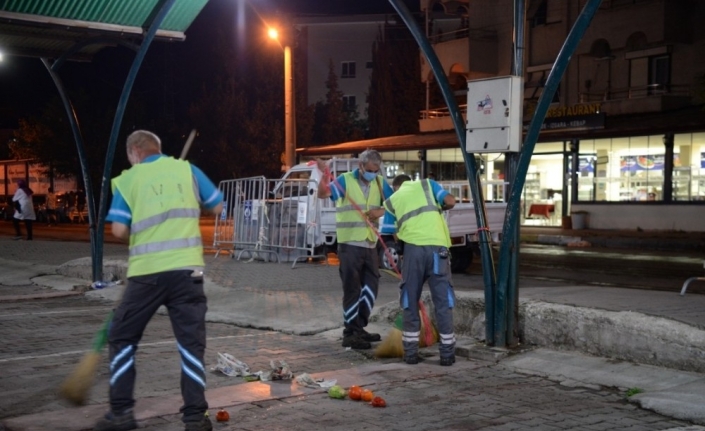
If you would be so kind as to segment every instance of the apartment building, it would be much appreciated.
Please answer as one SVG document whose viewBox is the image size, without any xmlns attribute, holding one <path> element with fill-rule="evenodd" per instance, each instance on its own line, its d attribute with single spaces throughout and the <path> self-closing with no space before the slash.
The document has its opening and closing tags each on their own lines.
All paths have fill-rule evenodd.
<svg viewBox="0 0 705 431">
<path fill-rule="evenodd" d="M 570 212 L 587 211 L 591 228 L 672 229 L 690 231 L 705 231 L 705 117 L 705 26 L 705 2 L 690 0 L 604 0 L 570 62 L 543 125 L 526 180 L 522 211 L 524 224 L 561 225 Z M 465 110 L 467 81 L 511 74 L 513 54 L 513 0 L 422 0 L 421 9 L 426 16 L 425 29 L 461 106 Z M 420 178 L 431 172 L 441 181 L 466 180 L 463 159 L 446 107 L 433 104 L 433 76 L 422 55 L 420 81 L 427 82 L 429 103 L 419 115 L 421 135 L 388 138 L 300 150 L 300 156 L 352 154 L 371 146 L 383 151 L 390 175 L 403 172 Z M 527 0 L 524 43 L 523 110 L 524 128 L 528 124 L 554 62 L 584 4 L 585 0 Z M 504 154 L 477 154 L 485 183 L 504 179 Z"/>
</svg>

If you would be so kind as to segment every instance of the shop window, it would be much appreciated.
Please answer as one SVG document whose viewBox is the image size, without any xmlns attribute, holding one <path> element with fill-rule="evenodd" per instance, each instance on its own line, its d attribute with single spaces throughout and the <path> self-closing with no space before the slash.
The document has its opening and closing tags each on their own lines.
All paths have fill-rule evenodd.
<svg viewBox="0 0 705 431">
<path fill-rule="evenodd" d="M 670 91 L 671 67 L 670 48 L 667 46 L 658 47 L 627 52 L 625 58 L 630 61 L 629 98 L 645 97 L 649 95 L 668 93 Z"/>
<path fill-rule="evenodd" d="M 341 63 L 342 67 L 341 78 L 355 78 L 356 76 L 356 62 L 352 61 L 346 61 Z"/>
</svg>

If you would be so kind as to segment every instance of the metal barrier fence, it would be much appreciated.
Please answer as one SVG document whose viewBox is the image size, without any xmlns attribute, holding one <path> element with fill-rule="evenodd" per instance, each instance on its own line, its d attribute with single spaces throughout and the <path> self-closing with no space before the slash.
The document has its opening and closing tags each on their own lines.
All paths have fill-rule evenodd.
<svg viewBox="0 0 705 431">
<path fill-rule="evenodd" d="M 261 177 L 222 181 L 219 187 L 224 194 L 225 200 L 223 212 L 217 220 L 213 246 L 218 250 L 216 257 L 227 246 L 237 253 L 238 261 L 245 253 L 252 259 L 258 258 L 266 261 L 293 262 L 292 268 L 299 262 L 314 258 L 325 258 L 323 240 L 320 227 L 320 211 L 316 181 L 302 179 L 272 180 Z"/>
<path fill-rule="evenodd" d="M 263 181 L 266 179 L 262 176 L 241 179 L 221 181 L 219 184 L 219 189 L 223 194 L 224 199 L 222 213 L 216 217 L 215 222 L 213 246 L 216 250 L 216 256 L 217 258 L 222 250 L 234 250 L 236 238 L 243 238 L 236 231 L 236 226 L 235 221 L 243 217 L 244 203 L 245 199 L 261 201 L 266 197 Z"/>
</svg>

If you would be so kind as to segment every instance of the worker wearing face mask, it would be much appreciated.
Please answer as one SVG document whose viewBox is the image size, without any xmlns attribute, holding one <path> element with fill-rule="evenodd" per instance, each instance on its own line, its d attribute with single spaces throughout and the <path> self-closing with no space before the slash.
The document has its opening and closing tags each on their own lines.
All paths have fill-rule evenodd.
<svg viewBox="0 0 705 431">
<path fill-rule="evenodd" d="M 381 203 L 392 194 L 392 189 L 380 174 L 382 159 L 378 151 L 369 149 L 360 154 L 359 168 L 338 176 L 332 184 L 328 175 L 323 175 L 318 188 L 318 198 L 331 198 L 336 204 L 336 234 L 338 243 L 337 250 L 340 263 L 339 271 L 343 286 L 343 315 L 344 325 L 342 346 L 357 349 L 371 349 L 370 343 L 381 339 L 379 334 L 369 333 L 365 330 L 377 296 L 380 274 L 377 247 L 378 238 L 374 228 L 370 227 L 369 223 L 376 227 L 378 221 L 385 213 Z M 328 169 L 324 161 L 319 161 L 318 166 L 324 173 Z"/>
</svg>

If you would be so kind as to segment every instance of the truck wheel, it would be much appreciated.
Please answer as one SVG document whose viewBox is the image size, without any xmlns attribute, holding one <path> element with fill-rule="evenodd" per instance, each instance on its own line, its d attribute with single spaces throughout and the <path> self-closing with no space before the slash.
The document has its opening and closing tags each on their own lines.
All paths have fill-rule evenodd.
<svg viewBox="0 0 705 431">
<path fill-rule="evenodd" d="M 451 249 L 451 271 L 454 273 L 464 273 L 472 263 L 473 257 L 472 249 L 468 248 L 463 248 L 456 250 Z"/>
<path fill-rule="evenodd" d="M 394 265 L 401 272 L 401 256 L 398 245 L 394 240 L 388 240 L 384 242 L 389 252 L 385 253 L 384 247 L 380 247 L 380 264 L 381 268 L 390 270 L 394 270 Z M 389 254 L 389 257 L 386 255 Z"/>
</svg>

